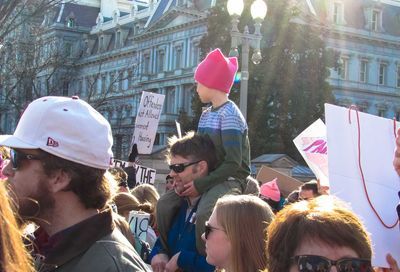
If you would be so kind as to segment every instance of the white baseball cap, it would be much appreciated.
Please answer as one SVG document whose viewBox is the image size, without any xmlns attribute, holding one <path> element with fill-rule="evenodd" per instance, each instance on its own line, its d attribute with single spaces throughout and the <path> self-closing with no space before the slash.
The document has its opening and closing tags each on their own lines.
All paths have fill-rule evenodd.
<svg viewBox="0 0 400 272">
<path fill-rule="evenodd" d="M 101 169 L 105 169 L 109 168 L 113 154 L 111 149 L 113 142 L 111 127 L 107 120 L 89 104 L 75 96 L 71 98 L 67 97 L 48 96 L 37 99 L 30 103 L 22 115 L 19 121 L 16 129 L 13 135 L 0 135 L 0 145 L 7 146 L 13 148 L 36 149 L 40 149 L 64 159 L 88 166 Z"/>
</svg>

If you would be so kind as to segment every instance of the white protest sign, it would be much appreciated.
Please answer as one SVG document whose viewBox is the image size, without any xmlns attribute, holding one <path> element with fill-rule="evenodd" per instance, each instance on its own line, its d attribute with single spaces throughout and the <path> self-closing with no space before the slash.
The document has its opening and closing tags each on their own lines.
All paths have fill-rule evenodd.
<svg viewBox="0 0 400 272">
<path fill-rule="evenodd" d="M 362 220 L 371 236 L 374 254 L 372 265 L 380 267 L 388 267 L 385 257 L 388 252 L 397 260 L 400 260 L 400 233 L 396 209 L 399 199 L 397 194 L 400 189 L 400 179 L 394 169 L 392 162 L 394 157 L 395 143 L 394 121 L 349 109 L 328 104 L 325 104 L 325 114 L 326 118 L 329 165 L 329 177 L 331 193 L 349 203 L 354 211 Z"/>
<path fill-rule="evenodd" d="M 175 120 L 177 130 L 178 136 L 178 138 L 182 138 L 181 126 L 179 122 Z"/>
<path fill-rule="evenodd" d="M 325 186 L 329 186 L 328 175 L 328 159 L 327 150 L 326 131 L 326 127 L 322 120 L 318 119 L 294 139 L 293 141 L 295 145 L 303 157 L 307 164 L 319 180 L 321 185 Z"/>
<path fill-rule="evenodd" d="M 145 183 L 154 185 L 155 181 L 156 174 L 156 170 L 151 168 L 135 164 L 134 167 L 135 167 L 136 175 L 136 183 L 139 184 L 143 184 Z M 128 162 L 120 160 L 114 159 L 113 160 L 113 164 L 115 167 L 119 167 L 123 168 L 128 166 Z"/>
<path fill-rule="evenodd" d="M 152 93 L 148 92 L 142 92 L 142 95 L 138 111 L 136 118 L 134 132 L 132 140 L 132 146 L 135 142 L 137 145 L 139 154 L 151 154 L 153 146 L 163 105 L 165 96 L 161 94 Z"/>
<path fill-rule="evenodd" d="M 144 212 L 138 211 L 130 211 L 129 215 L 129 219 L 128 221 L 130 228 L 131 232 L 137 237 L 141 239 L 142 241 L 146 241 L 147 233 L 148 225 L 149 227 L 150 214 Z"/>
</svg>

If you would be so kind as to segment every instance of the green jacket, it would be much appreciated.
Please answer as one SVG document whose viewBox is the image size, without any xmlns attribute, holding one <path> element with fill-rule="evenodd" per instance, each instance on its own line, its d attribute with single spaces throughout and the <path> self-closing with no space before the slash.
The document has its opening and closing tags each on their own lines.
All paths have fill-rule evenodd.
<svg viewBox="0 0 400 272">
<path fill-rule="evenodd" d="M 93 271 L 100 272 L 112 272 L 151 271 L 145 263 L 141 259 L 128 241 L 114 224 L 111 211 L 107 210 L 56 234 L 57 237 L 52 240 L 54 236 L 49 239 L 52 245 L 50 250 L 45 251 L 43 258 L 35 258 L 35 265 L 38 272 L 48 272 L 52 271 L 61 272 L 68 272 L 72 271 L 81 272 L 89 272 Z"/>
</svg>

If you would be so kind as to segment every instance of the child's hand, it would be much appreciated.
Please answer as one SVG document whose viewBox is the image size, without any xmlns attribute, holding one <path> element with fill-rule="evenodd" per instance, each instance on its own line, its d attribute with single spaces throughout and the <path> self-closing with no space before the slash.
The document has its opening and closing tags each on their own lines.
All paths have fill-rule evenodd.
<svg viewBox="0 0 400 272">
<path fill-rule="evenodd" d="M 195 197 L 199 196 L 199 194 L 194 185 L 194 181 L 192 181 L 184 185 L 184 191 L 181 193 L 179 194 L 182 196 L 186 196 Z"/>
</svg>

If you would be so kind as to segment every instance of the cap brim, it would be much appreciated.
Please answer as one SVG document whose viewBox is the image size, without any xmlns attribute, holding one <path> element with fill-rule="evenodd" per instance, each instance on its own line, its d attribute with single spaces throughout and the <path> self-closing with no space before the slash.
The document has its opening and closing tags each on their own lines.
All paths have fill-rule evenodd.
<svg viewBox="0 0 400 272">
<path fill-rule="evenodd" d="M 13 135 L 0 135 L 0 146 L 5 146 L 13 148 L 18 148 L 33 149 L 37 149 L 38 147 L 27 143 L 21 140 L 15 136 Z"/>
</svg>

